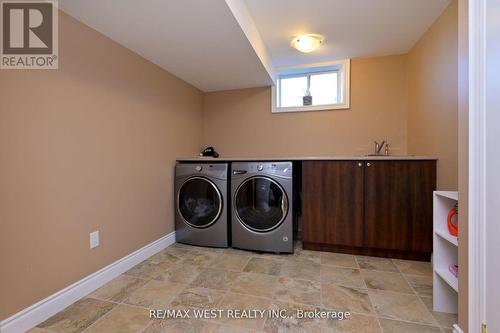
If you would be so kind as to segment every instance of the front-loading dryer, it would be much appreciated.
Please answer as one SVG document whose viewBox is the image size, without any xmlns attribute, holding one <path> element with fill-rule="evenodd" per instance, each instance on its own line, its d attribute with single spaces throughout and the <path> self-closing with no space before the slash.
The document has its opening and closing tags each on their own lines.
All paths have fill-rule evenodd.
<svg viewBox="0 0 500 333">
<path fill-rule="evenodd" d="M 236 248 L 279 253 L 293 253 L 293 216 L 292 212 L 293 202 L 293 181 L 292 162 L 233 162 L 231 166 L 231 191 L 232 205 L 231 224 L 232 246 Z"/>
<path fill-rule="evenodd" d="M 228 188 L 228 163 L 177 163 L 175 173 L 175 214 L 176 242 L 200 246 L 219 247 L 229 247 L 228 211 L 228 202 L 227 198 Z"/>
</svg>

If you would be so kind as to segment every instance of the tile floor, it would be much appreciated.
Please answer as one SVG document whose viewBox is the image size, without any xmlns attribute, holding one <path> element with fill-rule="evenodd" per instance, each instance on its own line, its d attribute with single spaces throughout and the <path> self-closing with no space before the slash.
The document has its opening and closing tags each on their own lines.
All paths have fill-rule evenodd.
<svg viewBox="0 0 500 333">
<path fill-rule="evenodd" d="M 299 243 L 294 255 L 281 255 L 257 253 L 230 249 L 214 249 L 175 244 L 146 260 L 46 321 L 30 332 L 50 332 L 59 333 L 82 332 L 141 332 L 145 333 L 160 332 L 337 332 L 376 333 L 451 332 L 451 325 L 457 321 L 456 315 L 432 312 L 432 269 L 429 263 L 358 256 L 301 250 Z M 223 316 L 213 319 L 149 319 L 149 309 L 286 309 L 288 314 L 294 314 L 297 309 L 350 311 L 352 316 L 350 320 L 278 318 L 265 317 L 244 320 Z"/>
</svg>

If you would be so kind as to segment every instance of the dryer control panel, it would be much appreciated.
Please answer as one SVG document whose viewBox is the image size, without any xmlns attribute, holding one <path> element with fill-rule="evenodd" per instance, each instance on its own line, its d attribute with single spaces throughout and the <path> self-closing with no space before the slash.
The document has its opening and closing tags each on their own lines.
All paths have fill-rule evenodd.
<svg viewBox="0 0 500 333">
<path fill-rule="evenodd" d="M 278 176 L 282 177 L 291 178 L 293 173 L 292 172 L 292 162 L 269 162 L 233 162 L 231 167 L 232 173 L 231 171 L 232 177 L 245 174 L 265 174 Z"/>
</svg>

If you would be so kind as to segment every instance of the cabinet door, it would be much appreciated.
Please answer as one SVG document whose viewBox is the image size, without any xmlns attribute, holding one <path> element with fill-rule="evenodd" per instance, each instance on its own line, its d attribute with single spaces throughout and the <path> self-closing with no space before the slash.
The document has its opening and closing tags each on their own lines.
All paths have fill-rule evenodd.
<svg viewBox="0 0 500 333">
<path fill-rule="evenodd" d="M 356 161 L 304 161 L 302 167 L 302 234 L 304 243 L 313 243 L 329 245 L 354 246 L 363 246 L 363 163 Z"/>
<path fill-rule="evenodd" d="M 430 253 L 432 249 L 432 193 L 435 189 L 436 177 L 436 161 L 366 161 L 365 166 L 365 235 L 365 246 L 372 248 Z"/>
</svg>

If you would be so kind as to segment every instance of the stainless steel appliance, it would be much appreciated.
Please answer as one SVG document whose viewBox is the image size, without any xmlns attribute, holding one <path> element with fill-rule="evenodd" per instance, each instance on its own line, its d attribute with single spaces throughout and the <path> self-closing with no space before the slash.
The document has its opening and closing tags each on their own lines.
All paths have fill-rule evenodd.
<svg viewBox="0 0 500 333">
<path fill-rule="evenodd" d="M 293 181 L 292 162 L 233 162 L 231 166 L 231 193 L 232 203 L 231 224 L 232 246 L 236 248 L 270 252 L 293 253 L 293 216 L 292 212 L 293 202 Z"/>
<path fill-rule="evenodd" d="M 229 247 L 228 208 L 228 173 L 229 167 L 228 163 L 177 163 L 175 177 L 175 199 L 176 211 L 175 216 L 176 238 L 177 242 L 199 246 L 224 247 Z"/>
</svg>

